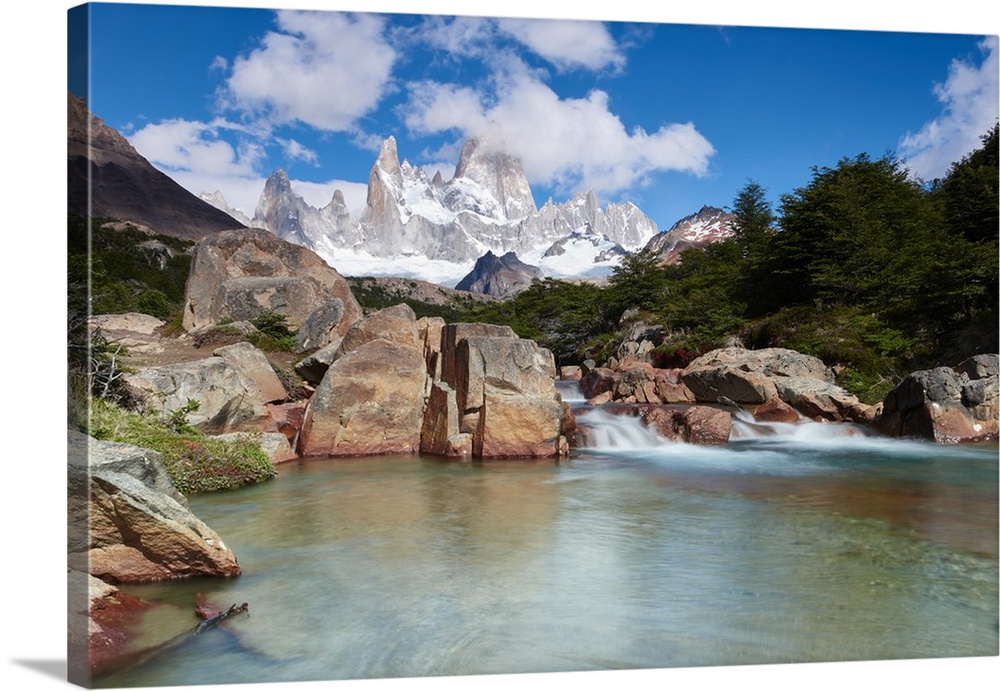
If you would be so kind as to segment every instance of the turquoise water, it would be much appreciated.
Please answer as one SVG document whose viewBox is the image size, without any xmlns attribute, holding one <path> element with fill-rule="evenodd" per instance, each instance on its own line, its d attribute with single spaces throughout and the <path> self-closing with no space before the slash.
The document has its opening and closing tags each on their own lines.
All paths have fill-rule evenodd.
<svg viewBox="0 0 1000 691">
<path fill-rule="evenodd" d="M 603 431 L 598 448 L 577 452 L 569 460 L 455 464 L 429 458 L 314 459 L 283 466 L 274 482 L 233 493 L 191 497 L 191 509 L 217 531 L 238 556 L 244 576 L 127 588 L 133 594 L 167 603 L 143 622 L 148 631 L 180 633 L 197 622 L 192 610 L 195 592 L 222 606 L 248 601 L 250 613 L 94 683 L 105 687 L 646 668 L 733 664 L 997 655 L 998 651 L 997 444 L 952 447 L 852 435 L 850 428 L 815 425 L 764 428 L 738 424 L 731 444 L 718 448 L 666 443 L 621 420 L 591 417 L 590 424 Z"/>
</svg>

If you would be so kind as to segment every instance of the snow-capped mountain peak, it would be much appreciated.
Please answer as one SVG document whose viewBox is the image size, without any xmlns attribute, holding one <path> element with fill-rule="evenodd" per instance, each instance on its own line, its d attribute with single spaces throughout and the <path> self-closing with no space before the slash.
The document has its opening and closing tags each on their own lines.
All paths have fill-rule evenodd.
<svg viewBox="0 0 1000 691">
<path fill-rule="evenodd" d="M 538 210 L 520 160 L 502 149 L 502 138 L 493 135 L 469 139 L 463 148 L 452 179 L 445 182 L 438 170 L 431 180 L 424 169 L 400 158 L 395 137 L 385 139 L 369 175 L 366 206 L 359 216 L 352 216 L 338 193 L 322 210 L 310 206 L 294 191 L 286 173 L 278 169 L 267 180 L 251 224 L 266 228 L 283 238 L 314 249 L 336 266 L 355 256 L 389 260 L 395 258 L 409 262 L 442 261 L 464 267 L 463 273 L 488 250 L 500 256 L 512 251 L 524 256 L 538 252 L 539 256 L 555 242 L 579 231 L 600 240 L 599 247 L 589 243 L 594 257 L 617 246 L 630 250 L 641 248 L 657 231 L 656 224 L 630 202 L 600 206 L 592 189 L 560 205 L 550 200 Z M 616 251 L 603 255 L 603 260 L 619 260 Z M 377 268 L 387 268 L 391 263 L 383 260 Z"/>
<path fill-rule="evenodd" d="M 732 236 L 733 232 L 731 225 L 734 218 L 733 214 L 722 209 L 704 205 L 699 211 L 679 220 L 668 230 L 655 236 L 646 244 L 646 248 L 659 253 L 661 264 L 673 264 L 679 262 L 681 251 L 692 248 L 700 248 Z"/>
</svg>

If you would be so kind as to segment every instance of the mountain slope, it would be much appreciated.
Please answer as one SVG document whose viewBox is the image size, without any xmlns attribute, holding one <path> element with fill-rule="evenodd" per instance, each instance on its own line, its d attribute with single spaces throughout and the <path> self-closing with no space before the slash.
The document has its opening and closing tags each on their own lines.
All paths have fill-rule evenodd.
<svg viewBox="0 0 1000 691">
<path fill-rule="evenodd" d="M 70 213 L 131 221 L 172 237 L 195 240 L 219 231 L 241 227 L 241 223 L 229 215 L 193 195 L 166 175 L 155 168 L 132 147 L 124 137 L 89 112 L 84 101 L 68 93 L 68 209 Z"/>
<path fill-rule="evenodd" d="M 699 211 L 680 220 L 669 229 L 651 238 L 644 248 L 658 254 L 660 265 L 675 264 L 679 262 L 681 253 L 686 249 L 703 248 L 710 244 L 733 236 L 731 224 L 734 217 L 732 213 L 710 206 L 704 206 Z"/>
<path fill-rule="evenodd" d="M 503 298 L 511 296 L 529 287 L 534 279 L 543 279 L 543 274 L 537 267 L 526 264 L 518 259 L 515 253 L 509 252 L 499 257 L 489 251 L 477 261 L 472 271 L 455 286 L 456 289 Z"/>
</svg>

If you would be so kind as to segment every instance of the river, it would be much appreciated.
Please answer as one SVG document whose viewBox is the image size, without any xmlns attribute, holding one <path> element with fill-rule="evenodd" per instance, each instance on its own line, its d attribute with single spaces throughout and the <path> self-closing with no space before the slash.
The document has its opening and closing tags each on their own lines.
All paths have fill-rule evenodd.
<svg viewBox="0 0 1000 691">
<path fill-rule="evenodd" d="M 142 624 L 150 631 L 182 632 L 197 623 L 192 608 L 197 591 L 223 607 L 247 601 L 251 611 L 136 665 L 93 681 L 99 687 L 140 686 L 679 667 L 711 665 L 998 655 L 998 446 L 994 444 L 952 446 L 870 437 L 847 425 L 754 425 L 739 419 L 726 447 L 698 447 L 661 440 L 627 419 L 586 410 L 580 416 L 599 432 L 594 448 L 575 451 L 568 460 L 455 463 L 427 457 L 313 459 L 282 465 L 275 481 L 226 494 L 192 496 L 189 505 L 236 553 L 245 574 L 233 580 L 205 579 L 125 588 L 134 595 L 164 602 Z"/>
</svg>

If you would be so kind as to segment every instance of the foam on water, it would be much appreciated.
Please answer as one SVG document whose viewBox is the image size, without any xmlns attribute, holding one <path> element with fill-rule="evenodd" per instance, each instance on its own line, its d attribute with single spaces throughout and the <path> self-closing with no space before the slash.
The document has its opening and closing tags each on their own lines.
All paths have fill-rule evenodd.
<svg viewBox="0 0 1000 691">
<path fill-rule="evenodd" d="M 873 458 L 902 461 L 936 458 L 942 454 L 941 445 L 932 442 L 879 436 L 859 425 L 847 423 L 825 423 L 803 419 L 794 423 L 759 423 L 746 411 L 736 411 L 733 415 L 730 443 L 725 445 L 696 445 L 663 437 L 644 425 L 638 417 L 612 414 L 597 408 L 577 412 L 577 422 L 590 430 L 591 444 L 587 450 L 596 455 L 682 468 L 750 474 L 802 475 L 822 472 L 826 473 L 868 463 Z M 955 459 L 980 457 L 984 450 L 973 447 L 951 447 L 946 454 Z"/>
</svg>

